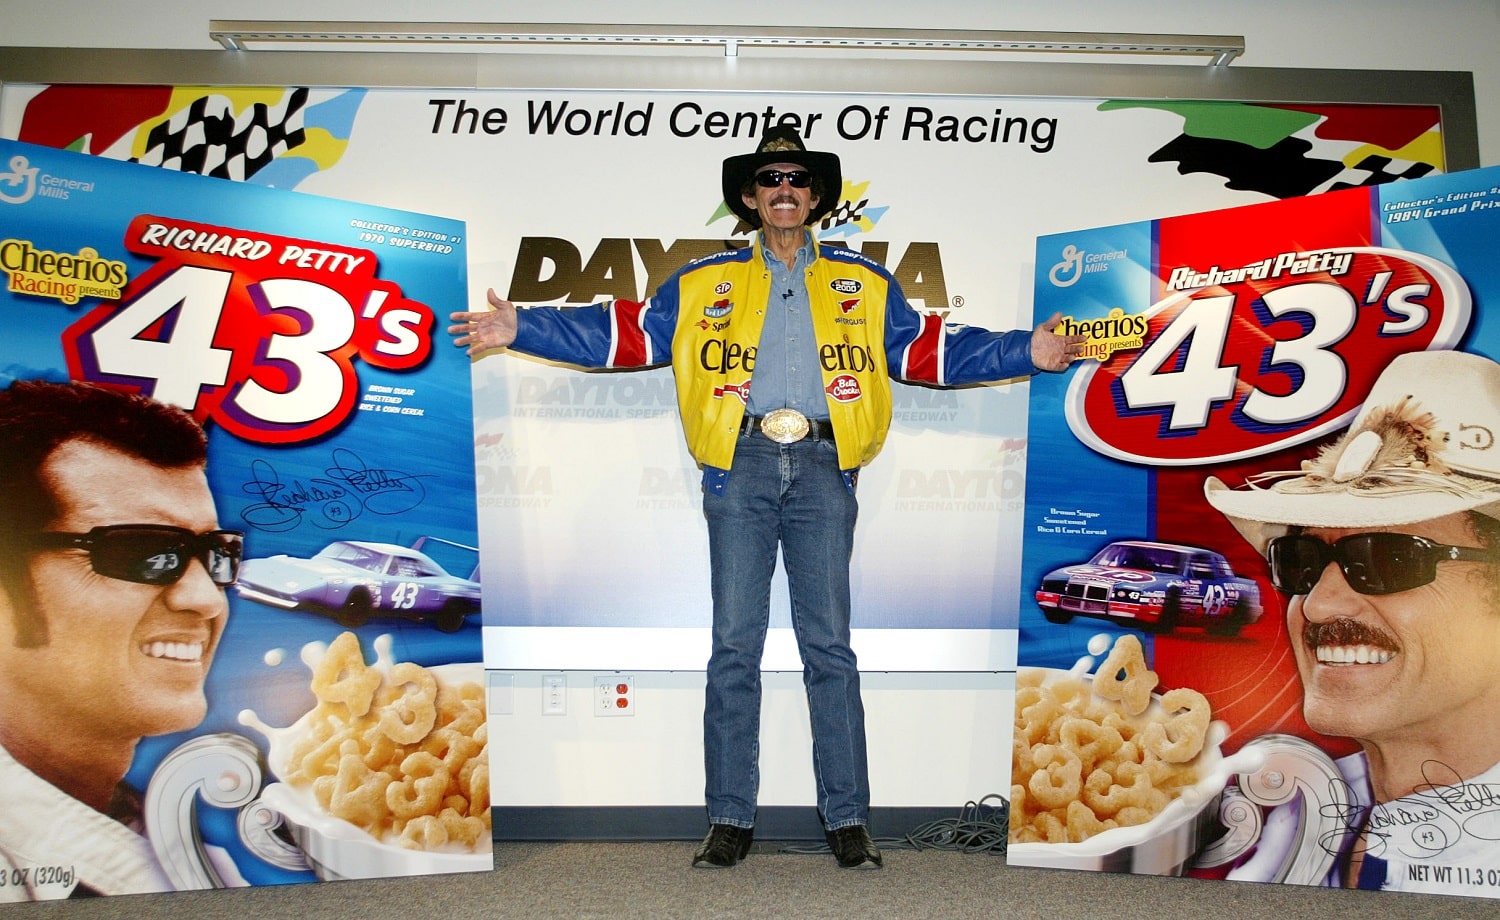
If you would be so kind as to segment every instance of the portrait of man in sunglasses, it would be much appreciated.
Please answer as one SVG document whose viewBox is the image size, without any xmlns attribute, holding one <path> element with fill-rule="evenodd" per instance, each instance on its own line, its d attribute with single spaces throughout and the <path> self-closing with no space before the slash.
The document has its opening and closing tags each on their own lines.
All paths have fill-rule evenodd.
<svg viewBox="0 0 1500 920">
<path fill-rule="evenodd" d="M 952 324 L 913 309 L 888 271 L 858 253 L 819 239 L 814 228 L 839 205 L 844 184 L 838 155 L 807 149 L 795 128 L 782 124 L 767 130 L 754 150 L 722 161 L 720 190 L 729 209 L 755 232 L 750 245 L 696 260 L 672 275 L 644 304 L 622 300 L 580 308 L 518 307 L 489 291 L 490 310 L 452 313 L 450 331 L 472 357 L 499 347 L 588 368 L 650 367 L 671 362 L 686 445 L 701 468 L 710 557 L 712 622 L 703 726 L 709 833 L 693 858 L 695 868 L 735 866 L 750 850 L 756 817 L 762 656 L 769 618 L 769 592 L 779 552 L 787 576 L 809 707 L 819 814 L 836 861 L 843 868 L 878 868 L 883 859 L 867 829 L 870 795 L 859 672 L 851 642 L 850 566 L 857 509 L 855 487 L 859 470 L 880 452 L 892 419 L 891 377 L 934 386 L 958 386 L 1066 369 L 1078 356 L 1083 336 L 1054 334 L 1060 315 L 1029 329 L 998 332 Z"/>
<path fill-rule="evenodd" d="M 1272 582 L 1287 600 L 1287 630 L 1302 685 L 1304 717 L 1314 731 L 1357 740 L 1362 750 L 1338 762 L 1356 806 L 1344 840 L 1327 842 L 1339 852 L 1327 884 L 1367 888 L 1401 887 L 1433 865 L 1496 865 L 1500 844 L 1493 833 L 1478 834 L 1463 818 L 1488 813 L 1490 828 L 1500 807 L 1500 568 L 1500 365 L 1482 356 L 1456 352 L 1423 352 L 1399 356 L 1383 372 L 1345 434 L 1296 472 L 1263 474 L 1239 489 L 1210 477 L 1205 496 L 1266 557 Z"/>
<path fill-rule="evenodd" d="M 235 580 L 241 554 L 241 534 L 220 529 L 206 474 L 206 438 L 200 426 L 185 412 L 148 399 L 88 385 L 27 380 L 0 390 L 0 700 L 0 871 L 39 866 L 66 867 L 78 874 L 78 893 L 129 893 L 171 889 L 139 828 L 139 795 L 122 783 L 140 738 L 195 728 L 206 715 L 204 683 L 229 615 L 224 588 Z M 1 901 L 21 893 L 9 885 Z"/>
</svg>

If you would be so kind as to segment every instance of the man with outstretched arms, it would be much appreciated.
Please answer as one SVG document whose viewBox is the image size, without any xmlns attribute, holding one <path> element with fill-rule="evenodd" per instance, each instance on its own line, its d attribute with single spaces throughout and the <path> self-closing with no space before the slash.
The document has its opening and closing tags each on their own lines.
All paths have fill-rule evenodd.
<svg viewBox="0 0 1500 920">
<path fill-rule="evenodd" d="M 712 573 L 712 650 L 707 669 L 704 739 L 709 833 L 693 858 L 694 867 L 732 867 L 751 846 L 756 810 L 761 658 L 769 616 L 769 587 L 780 550 L 789 582 L 793 622 L 809 704 L 818 805 L 827 840 L 840 867 L 876 868 L 883 860 L 867 829 L 870 798 L 859 674 L 850 642 L 850 578 L 858 470 L 880 453 L 891 419 L 890 377 L 935 386 L 956 386 L 1063 370 L 1076 358 L 1082 337 L 1053 334 L 1057 316 L 1031 330 L 999 333 L 953 325 L 913 309 L 885 268 L 854 251 L 820 242 L 807 228 L 835 208 L 843 184 L 838 156 L 806 149 L 796 130 L 781 125 L 767 131 L 753 152 L 724 160 L 722 189 L 730 210 L 759 231 L 751 245 L 694 260 L 672 276 L 645 303 L 618 301 L 582 307 L 520 309 L 489 291 L 490 311 L 452 313 L 454 342 L 474 356 L 500 347 L 593 369 L 673 365 L 681 421 L 691 454 L 702 467 Z"/>
</svg>

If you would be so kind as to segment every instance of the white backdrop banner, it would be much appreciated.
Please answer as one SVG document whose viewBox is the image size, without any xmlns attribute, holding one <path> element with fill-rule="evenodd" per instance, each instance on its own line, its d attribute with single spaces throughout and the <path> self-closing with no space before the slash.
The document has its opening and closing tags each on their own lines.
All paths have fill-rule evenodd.
<svg viewBox="0 0 1500 920">
<path fill-rule="evenodd" d="M 814 232 L 884 260 L 916 307 L 956 322 L 1000 329 L 1030 326 L 1035 238 L 1060 231 L 1242 204 L 1442 170 L 1437 108 L 1301 107 L 1223 103 L 1144 104 L 1093 99 L 706 92 L 367 90 L 10 86 L 5 88 L 0 124 L 7 137 L 461 219 L 469 229 L 469 304 L 481 304 L 487 287 L 521 303 L 583 304 L 616 297 L 641 299 L 689 258 L 750 239 L 720 202 L 720 165 L 726 157 L 750 151 L 766 126 L 790 121 L 813 148 L 838 153 L 845 173 L 840 205 Z M 493 669 L 703 669 L 708 654 L 709 572 L 698 478 L 676 418 L 670 370 L 591 374 L 499 353 L 479 360 L 473 368 L 486 665 Z M 1007 670 L 1015 666 L 1028 383 L 1013 381 L 956 391 L 897 386 L 893 427 L 885 451 L 861 476 L 854 582 L 855 642 L 863 668 L 875 670 Z M 783 586 L 776 585 L 766 668 L 797 668 Z M 373 246 L 433 245 L 371 228 Z M 1059 251 L 1059 272 L 1091 271 Z"/>
</svg>

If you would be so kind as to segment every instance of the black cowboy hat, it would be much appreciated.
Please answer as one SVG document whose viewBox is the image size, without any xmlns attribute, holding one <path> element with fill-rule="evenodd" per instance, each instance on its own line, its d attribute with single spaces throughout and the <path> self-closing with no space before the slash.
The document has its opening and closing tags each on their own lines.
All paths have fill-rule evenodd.
<svg viewBox="0 0 1500 920">
<path fill-rule="evenodd" d="M 776 163 L 791 163 L 807 168 L 821 185 L 823 191 L 808 217 L 808 224 L 815 223 L 837 206 L 842 188 L 840 161 L 836 154 L 807 150 L 797 130 L 787 125 L 778 125 L 766 130 L 753 153 L 730 157 L 723 162 L 722 187 L 725 203 L 734 214 L 754 228 L 762 225 L 758 213 L 745 205 L 741 193 L 761 167 Z"/>
</svg>

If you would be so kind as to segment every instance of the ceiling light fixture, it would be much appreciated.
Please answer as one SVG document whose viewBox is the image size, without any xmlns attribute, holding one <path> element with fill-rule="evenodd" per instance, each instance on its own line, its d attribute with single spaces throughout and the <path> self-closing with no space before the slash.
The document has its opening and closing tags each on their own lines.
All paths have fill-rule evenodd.
<svg viewBox="0 0 1500 920">
<path fill-rule="evenodd" d="M 272 43 L 461 44 L 583 46 L 723 46 L 725 57 L 736 57 L 742 47 L 818 49 L 1015 52 L 1207 56 L 1210 67 L 1224 67 L 1245 50 L 1244 36 L 1223 36 L 1074 32 L 984 31 L 874 28 L 858 29 L 795 27 L 457 23 L 403 22 L 210 20 L 209 36 L 230 51 L 248 51 L 250 42 Z"/>
</svg>

